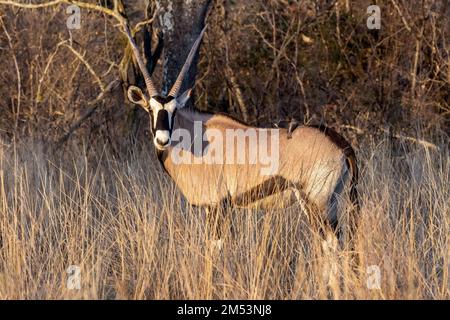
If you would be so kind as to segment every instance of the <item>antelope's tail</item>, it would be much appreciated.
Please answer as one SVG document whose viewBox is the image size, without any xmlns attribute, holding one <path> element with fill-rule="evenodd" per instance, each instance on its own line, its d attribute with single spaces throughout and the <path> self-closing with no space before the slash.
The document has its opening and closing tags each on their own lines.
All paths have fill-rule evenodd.
<svg viewBox="0 0 450 320">
<path fill-rule="evenodd" d="M 350 231 L 348 244 L 350 249 L 353 253 L 354 257 L 354 266 L 359 266 L 360 262 L 360 257 L 356 251 L 355 244 L 355 236 L 359 224 L 360 212 L 360 206 L 358 192 L 357 188 L 358 180 L 359 173 L 355 153 L 351 152 L 347 156 L 347 164 L 349 169 L 351 173 L 351 182 L 349 193 L 350 199 L 352 203 L 352 208 L 349 214 L 349 218 L 348 222 Z"/>
<path fill-rule="evenodd" d="M 359 215 L 360 209 L 359 197 L 357 188 L 359 176 L 359 171 L 355 154 L 353 152 L 347 156 L 347 163 L 351 173 L 350 198 L 356 214 Z"/>
</svg>

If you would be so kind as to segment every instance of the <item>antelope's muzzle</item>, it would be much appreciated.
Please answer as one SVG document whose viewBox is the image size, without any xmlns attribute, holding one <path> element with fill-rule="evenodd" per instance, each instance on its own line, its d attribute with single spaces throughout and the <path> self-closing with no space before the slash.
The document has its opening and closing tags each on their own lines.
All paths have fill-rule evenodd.
<svg viewBox="0 0 450 320">
<path fill-rule="evenodd" d="M 160 110 L 157 115 L 157 117 L 155 127 L 155 134 L 154 143 L 157 148 L 161 150 L 165 149 L 169 146 L 170 142 L 170 138 L 171 132 L 169 114 L 166 110 Z"/>
</svg>

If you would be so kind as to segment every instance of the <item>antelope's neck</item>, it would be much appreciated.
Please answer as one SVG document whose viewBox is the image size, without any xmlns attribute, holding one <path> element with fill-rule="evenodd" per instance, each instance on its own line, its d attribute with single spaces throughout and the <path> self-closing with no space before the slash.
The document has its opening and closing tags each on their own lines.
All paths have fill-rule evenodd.
<svg viewBox="0 0 450 320">
<path fill-rule="evenodd" d="M 172 134 L 178 130 L 186 130 L 193 139 L 196 135 L 196 132 L 194 132 L 194 126 L 197 122 L 197 127 L 203 127 L 214 115 L 212 114 L 199 112 L 199 111 L 192 110 L 185 108 L 187 109 L 181 109 L 176 112 L 173 125 Z M 156 150 L 158 158 L 165 171 L 172 177 L 174 176 L 174 170 L 177 165 L 173 161 L 171 155 L 174 149 L 174 145 L 180 142 L 172 142 L 172 145 L 167 149 L 163 151 Z"/>
</svg>

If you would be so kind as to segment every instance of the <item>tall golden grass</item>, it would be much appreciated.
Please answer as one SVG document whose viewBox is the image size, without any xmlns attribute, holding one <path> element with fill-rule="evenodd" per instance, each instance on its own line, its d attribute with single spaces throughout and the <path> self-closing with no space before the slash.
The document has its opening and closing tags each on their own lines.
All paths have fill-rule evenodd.
<svg viewBox="0 0 450 320">
<path fill-rule="evenodd" d="M 268 212 L 228 209 L 227 220 L 234 227 L 225 235 L 223 249 L 219 251 L 208 244 L 204 212 L 188 205 L 157 164 L 150 161 L 152 150 L 137 152 L 124 160 L 116 160 L 105 150 L 99 151 L 95 159 L 90 159 L 84 147 L 73 151 L 66 159 L 48 156 L 35 144 L 1 147 L 0 156 L 0 299 L 9 299 L 264 299 L 446 299 L 450 298 L 449 279 L 449 218 L 450 152 L 443 142 L 440 150 L 427 150 L 420 146 L 402 145 L 402 153 L 394 154 L 388 140 L 366 145 L 359 150 L 359 158 L 362 164 L 361 181 L 359 187 L 362 209 L 355 245 L 362 262 L 357 271 L 351 267 L 348 250 L 342 249 L 326 253 L 323 249 L 323 241 L 316 230 L 311 230 L 299 208 L 294 207 L 284 211 Z M 81 286 L 79 290 L 68 287 L 68 268 L 72 265 L 79 266 Z M 380 269 L 379 289 L 369 285 L 373 277 L 371 265 Z M 335 274 L 330 282 L 329 274 Z"/>
</svg>

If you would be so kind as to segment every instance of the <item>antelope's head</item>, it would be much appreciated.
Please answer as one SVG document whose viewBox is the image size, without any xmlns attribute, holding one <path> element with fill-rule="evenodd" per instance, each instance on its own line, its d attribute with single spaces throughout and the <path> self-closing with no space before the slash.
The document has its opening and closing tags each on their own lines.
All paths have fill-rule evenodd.
<svg viewBox="0 0 450 320">
<path fill-rule="evenodd" d="M 170 145 L 175 115 L 177 110 L 185 106 L 191 95 L 192 88 L 191 88 L 180 94 L 180 90 L 184 79 L 191 65 L 205 31 L 205 27 L 194 43 L 181 71 L 167 96 L 162 95 L 156 90 L 154 85 L 151 80 L 145 65 L 140 55 L 136 45 L 127 27 L 125 30 L 132 47 L 134 54 L 144 78 L 148 94 L 143 93 L 141 89 L 135 86 L 130 86 L 127 93 L 128 98 L 131 102 L 140 106 L 149 114 L 151 130 L 154 137 L 153 141 L 156 148 L 161 151 L 167 149 Z"/>
</svg>

